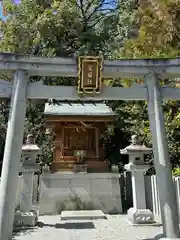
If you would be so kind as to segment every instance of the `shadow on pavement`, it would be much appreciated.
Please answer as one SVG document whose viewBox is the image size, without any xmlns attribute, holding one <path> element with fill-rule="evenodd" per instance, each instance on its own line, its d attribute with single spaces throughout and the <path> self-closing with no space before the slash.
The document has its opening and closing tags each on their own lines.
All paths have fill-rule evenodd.
<svg viewBox="0 0 180 240">
<path fill-rule="evenodd" d="M 155 240 L 152 238 L 148 238 L 146 239 L 141 239 L 144 240 Z"/>
<path fill-rule="evenodd" d="M 95 229 L 95 227 L 93 223 L 92 222 L 88 222 L 72 223 L 67 223 L 69 222 L 63 223 L 50 224 L 46 224 L 41 222 L 40 222 L 39 221 L 38 226 L 42 228 L 45 227 L 53 227 L 57 229 L 76 229 L 80 230 L 83 229 L 81 230 L 90 229 Z"/>
<path fill-rule="evenodd" d="M 50 227 L 58 229 L 75 229 L 82 230 L 91 229 L 95 229 L 93 222 L 88 222 L 70 223 L 66 222 L 66 223 L 46 224 L 42 222 L 38 222 L 36 227 L 32 228 L 19 228 L 14 229 L 12 237 L 12 240 L 15 240 L 16 237 L 20 235 L 24 235 L 23 236 L 27 235 L 32 232 L 38 229 L 38 228 L 49 227 Z"/>
</svg>

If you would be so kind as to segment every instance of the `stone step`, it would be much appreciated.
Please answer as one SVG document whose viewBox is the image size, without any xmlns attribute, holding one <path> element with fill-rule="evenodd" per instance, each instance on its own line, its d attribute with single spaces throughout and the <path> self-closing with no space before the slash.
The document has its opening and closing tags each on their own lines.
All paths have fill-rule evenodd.
<svg viewBox="0 0 180 240">
<path fill-rule="evenodd" d="M 65 169 L 56 169 L 56 171 L 65 172 L 73 172 L 71 173 L 75 172 L 73 170 L 68 168 L 63 168 Z"/>
<path fill-rule="evenodd" d="M 56 168 L 64 170 L 62 169 L 73 169 L 74 167 L 74 162 L 60 162 L 56 163 L 53 163 L 53 164 Z"/>
<path fill-rule="evenodd" d="M 102 210 L 91 210 L 87 211 L 83 210 L 79 210 L 75 211 L 62 211 L 61 214 L 61 220 L 85 220 L 102 219 L 106 219 L 106 217 Z"/>
</svg>

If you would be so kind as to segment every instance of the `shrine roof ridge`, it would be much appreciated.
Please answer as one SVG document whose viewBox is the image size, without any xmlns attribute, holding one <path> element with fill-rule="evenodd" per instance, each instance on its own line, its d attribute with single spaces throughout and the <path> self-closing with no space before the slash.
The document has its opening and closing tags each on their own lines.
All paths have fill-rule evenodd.
<svg viewBox="0 0 180 240">
<path fill-rule="evenodd" d="M 62 102 L 59 104 L 54 104 L 46 103 L 45 106 L 44 113 L 45 115 L 60 116 L 114 116 L 115 114 L 111 108 L 104 103 L 102 102 L 82 102 L 84 103 L 78 102 L 72 102 L 70 103 L 66 102 Z"/>
</svg>

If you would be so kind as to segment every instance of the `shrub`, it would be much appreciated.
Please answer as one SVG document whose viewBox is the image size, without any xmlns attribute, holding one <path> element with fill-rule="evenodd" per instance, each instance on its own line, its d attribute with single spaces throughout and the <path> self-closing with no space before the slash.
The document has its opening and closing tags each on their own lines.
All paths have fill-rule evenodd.
<svg viewBox="0 0 180 240">
<path fill-rule="evenodd" d="M 180 168 L 174 168 L 172 172 L 173 176 L 176 177 L 180 176 Z"/>
</svg>

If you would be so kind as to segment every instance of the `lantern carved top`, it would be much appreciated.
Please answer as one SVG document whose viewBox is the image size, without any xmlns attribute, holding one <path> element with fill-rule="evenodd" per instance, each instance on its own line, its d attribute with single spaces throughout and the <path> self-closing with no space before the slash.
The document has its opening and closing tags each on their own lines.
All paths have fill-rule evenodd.
<svg viewBox="0 0 180 240">
<path fill-rule="evenodd" d="M 22 151 L 24 152 L 28 151 L 35 152 L 39 152 L 41 149 L 34 143 L 34 139 L 32 134 L 29 134 L 27 135 L 26 144 L 22 146 Z"/>
<path fill-rule="evenodd" d="M 37 166 L 36 162 L 37 158 L 41 151 L 41 149 L 34 143 L 34 139 L 32 134 L 27 135 L 26 144 L 22 146 L 22 152 L 21 161 L 21 165 L 22 167 L 27 169 L 27 168 L 32 170 L 33 169 L 37 169 Z"/>
<path fill-rule="evenodd" d="M 132 143 L 128 146 L 125 148 L 120 150 L 120 153 L 123 154 L 131 155 L 132 154 L 139 154 L 137 153 L 142 154 L 148 154 L 152 152 L 152 148 L 149 148 L 144 145 L 141 145 L 138 138 L 137 139 L 137 135 L 132 135 L 131 140 Z"/>
</svg>

